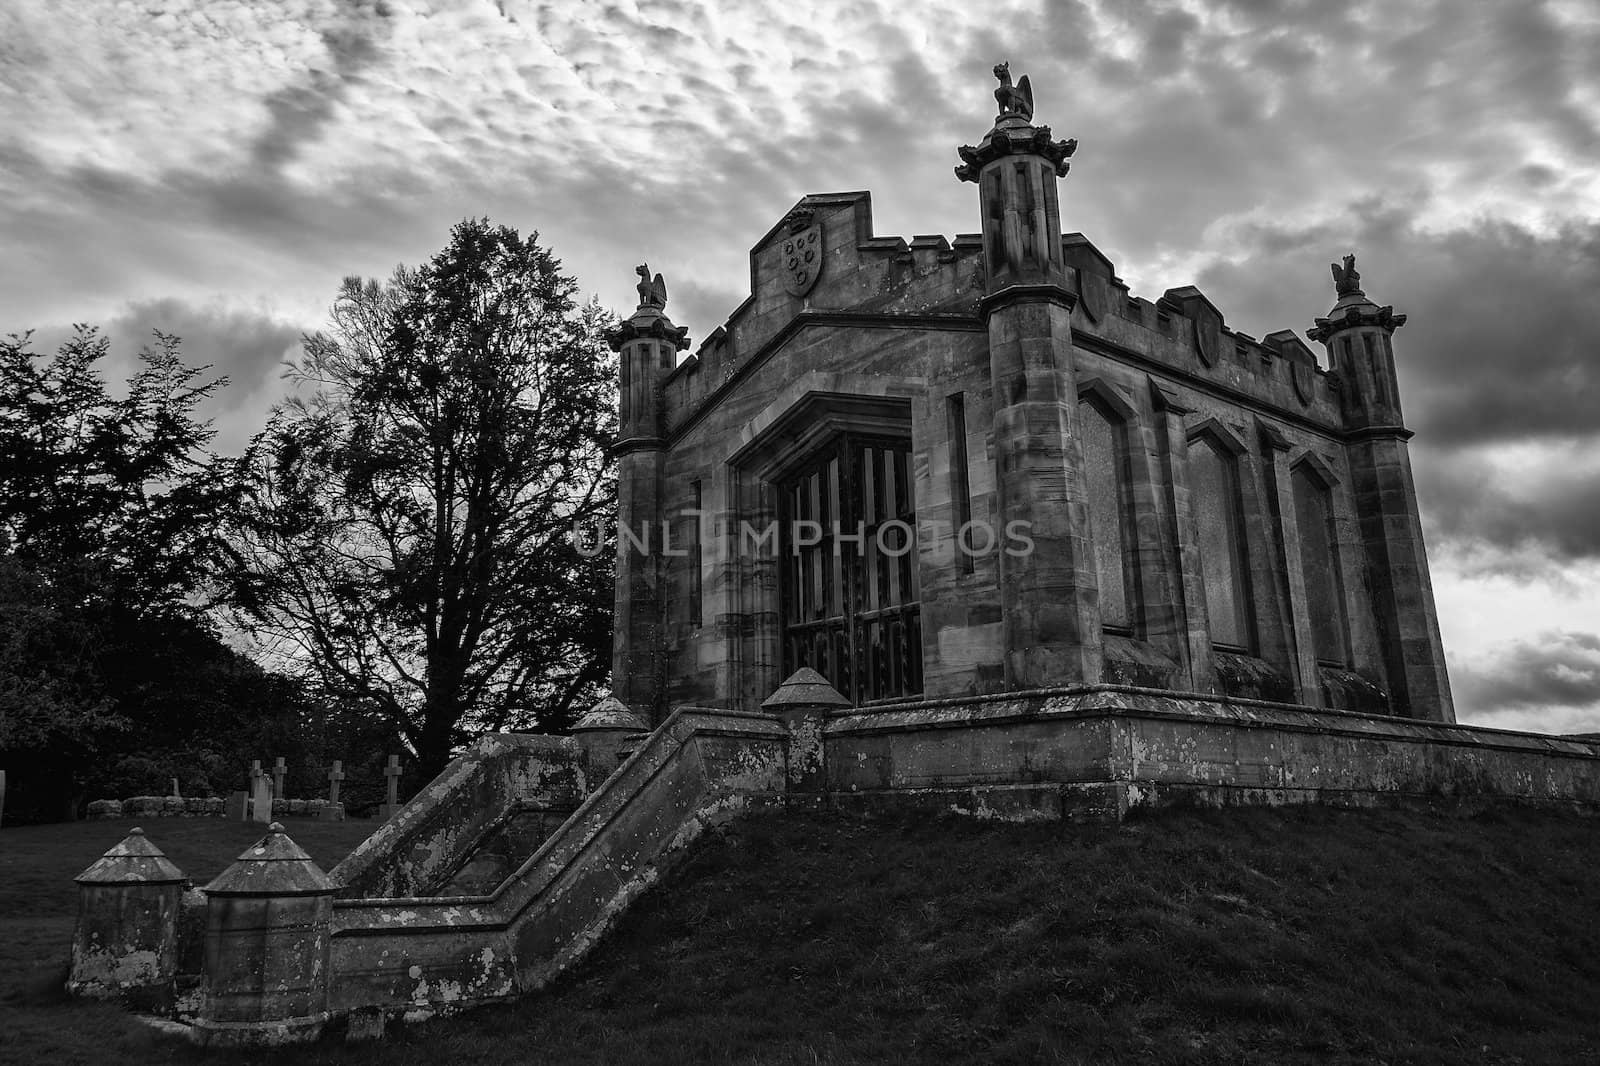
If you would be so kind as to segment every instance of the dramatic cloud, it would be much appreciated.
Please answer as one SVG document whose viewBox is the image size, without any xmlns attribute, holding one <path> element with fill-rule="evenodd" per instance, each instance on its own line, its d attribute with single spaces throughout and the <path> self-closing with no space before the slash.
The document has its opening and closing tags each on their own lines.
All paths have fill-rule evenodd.
<svg viewBox="0 0 1600 1066">
<path fill-rule="evenodd" d="M 1542 235 L 1501 220 L 1480 220 L 1465 228 L 1433 233 L 1416 225 L 1417 209 L 1366 201 L 1352 206 L 1340 219 L 1303 226 L 1245 224 L 1227 232 L 1233 257 L 1202 272 L 1201 283 L 1245 329 L 1276 329 L 1286 313 L 1300 312 L 1299 328 L 1334 302 L 1326 263 L 1355 250 L 1368 296 L 1408 314 L 1408 323 L 1395 337 L 1409 424 L 1432 446 L 1600 435 L 1600 301 L 1600 221 L 1572 221 Z"/>
<path fill-rule="evenodd" d="M 1561 708 L 1584 713 L 1591 729 L 1600 729 L 1600 635 L 1588 632 L 1546 631 L 1532 639 L 1515 642 L 1497 656 L 1485 662 L 1454 671 L 1453 682 L 1458 697 L 1486 710 L 1490 722 L 1498 714 L 1544 708 Z"/>
<path fill-rule="evenodd" d="M 237 454 L 265 422 L 269 409 L 282 398 L 280 377 L 286 363 L 300 356 L 302 327 L 261 312 L 222 305 L 193 306 L 173 298 L 133 303 L 98 326 L 110 345 L 103 371 L 114 395 L 125 395 L 125 381 L 137 370 L 140 352 L 155 345 L 157 332 L 177 337 L 185 364 L 206 368 L 204 379 L 225 378 L 227 382 L 200 409 L 201 416 L 212 420 L 218 433 L 212 445 L 218 451 Z M 52 353 L 71 335 L 71 327 L 54 327 L 33 332 L 30 348 L 40 354 Z"/>
<path fill-rule="evenodd" d="M 1368 296 L 1408 314 L 1408 323 L 1394 337 L 1408 424 L 1418 432 L 1412 450 L 1419 499 L 1431 538 L 1479 549 L 1478 566 L 1528 574 L 1600 553 L 1600 329 L 1600 223 L 1573 220 L 1539 234 L 1511 222 L 1483 219 L 1462 228 L 1433 233 L 1417 224 L 1420 205 L 1392 206 L 1371 199 L 1351 206 L 1336 219 L 1295 226 L 1246 222 L 1227 231 L 1232 256 L 1201 271 L 1200 283 L 1235 325 L 1257 335 L 1286 326 L 1302 328 L 1334 300 L 1326 263 L 1354 249 Z"/>
<path fill-rule="evenodd" d="M 588 291 L 621 312 L 633 307 L 632 266 L 644 259 L 667 276 L 675 319 L 701 340 L 746 296 L 749 246 L 803 193 L 871 189 L 880 234 L 961 233 L 978 229 L 975 191 L 952 177 L 956 146 L 981 138 L 993 113 L 991 65 L 1004 58 L 1033 80 L 1039 121 L 1082 142 L 1063 190 L 1063 223 L 1100 245 L 1140 296 L 1198 283 L 1237 328 L 1256 334 L 1306 326 L 1333 301 L 1326 263 L 1356 250 L 1370 295 L 1411 316 L 1397 340 L 1417 482 L 1444 596 L 1517 577 L 1560 604 L 1562 573 L 1600 561 L 1592 514 L 1599 505 L 1600 388 L 1600 17 L 1578 0 L 1466 7 L 1457 0 L 1184 0 L 942 0 L 909 6 L 882 0 L 823 0 L 803 5 L 641 0 L 5 0 L 0 14 L 0 331 L 100 321 L 127 335 L 159 324 L 238 381 L 218 424 L 237 438 L 278 386 L 270 370 L 301 330 L 318 327 L 343 275 L 381 276 L 433 254 L 458 218 L 479 214 L 541 236 Z M 1549 627 L 1549 612 L 1520 597 L 1518 614 L 1491 611 L 1501 644 Z M 1446 637 L 1488 654 L 1486 626 L 1445 617 Z"/>
</svg>

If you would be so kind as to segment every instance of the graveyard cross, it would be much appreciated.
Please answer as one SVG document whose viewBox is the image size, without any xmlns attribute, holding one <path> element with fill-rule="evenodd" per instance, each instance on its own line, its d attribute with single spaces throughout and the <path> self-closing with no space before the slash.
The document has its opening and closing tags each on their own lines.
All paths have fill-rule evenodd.
<svg viewBox="0 0 1600 1066">
<path fill-rule="evenodd" d="M 284 758 L 278 757 L 275 761 L 272 773 L 273 781 L 273 798 L 284 798 L 283 784 L 286 773 L 286 766 Z"/>
<path fill-rule="evenodd" d="M 390 755 L 384 773 L 387 780 L 387 803 L 391 810 L 398 805 L 398 779 L 400 775 L 399 759 L 398 755 Z"/>
<path fill-rule="evenodd" d="M 346 778 L 342 770 L 342 760 L 334 760 L 328 776 L 329 784 L 329 804 L 339 804 L 341 782 Z"/>
<path fill-rule="evenodd" d="M 250 819 L 264 824 L 270 820 L 271 797 L 268 790 L 267 775 L 262 769 L 259 760 L 252 760 L 251 779 L 248 806 Z"/>
</svg>

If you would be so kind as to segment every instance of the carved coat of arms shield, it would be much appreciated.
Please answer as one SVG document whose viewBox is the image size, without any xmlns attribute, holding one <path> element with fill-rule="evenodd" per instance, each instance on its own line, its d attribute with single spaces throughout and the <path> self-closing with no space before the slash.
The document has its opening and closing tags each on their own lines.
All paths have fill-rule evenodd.
<svg viewBox="0 0 1600 1066">
<path fill-rule="evenodd" d="M 1290 364 L 1292 383 L 1297 397 L 1303 406 L 1309 406 L 1315 397 L 1315 391 L 1316 371 L 1314 365 L 1305 363 L 1299 360 L 1292 360 Z"/>
<path fill-rule="evenodd" d="M 1195 350 L 1206 367 L 1215 367 L 1220 356 L 1221 342 L 1220 321 L 1213 320 L 1212 316 L 1202 315 L 1195 319 L 1193 329 Z"/>
<path fill-rule="evenodd" d="M 824 248 L 821 238 L 821 223 L 815 223 L 793 230 L 783 237 L 780 244 L 781 262 L 785 290 L 792 296 L 803 297 L 815 286 L 822 270 L 824 261 Z"/>
</svg>

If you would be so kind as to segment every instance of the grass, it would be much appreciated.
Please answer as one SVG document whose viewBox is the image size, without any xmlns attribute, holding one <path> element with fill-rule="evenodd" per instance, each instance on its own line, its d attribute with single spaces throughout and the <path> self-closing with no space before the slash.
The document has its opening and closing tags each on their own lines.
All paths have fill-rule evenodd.
<svg viewBox="0 0 1600 1066">
<path fill-rule="evenodd" d="M 544 994 L 397 1031 L 381 1045 L 324 1044 L 237 1061 L 430 1066 L 456 1064 L 741 1062 L 766 1064 L 869 1063 L 1600 1063 L 1600 821 L 1522 810 L 1471 818 L 1309 809 L 1170 814 L 1117 827 L 995 826 L 963 820 L 863 821 L 815 814 L 751 819 L 699 844 L 665 889 L 646 896 L 586 961 Z M 0 1003 L 11 1016 L 0 1030 L 0 1061 L 23 1063 L 188 1063 L 207 1057 L 151 1031 L 115 1008 L 67 1002 L 57 992 L 72 923 L 72 876 L 119 836 L 121 823 L 0 831 Z M 151 836 L 198 881 L 253 838 L 245 827 L 197 820 L 149 825 Z M 357 841 L 344 826 L 313 824 L 289 829 L 326 866 Z M 225 847 L 205 836 L 224 827 L 240 831 Z"/>
</svg>

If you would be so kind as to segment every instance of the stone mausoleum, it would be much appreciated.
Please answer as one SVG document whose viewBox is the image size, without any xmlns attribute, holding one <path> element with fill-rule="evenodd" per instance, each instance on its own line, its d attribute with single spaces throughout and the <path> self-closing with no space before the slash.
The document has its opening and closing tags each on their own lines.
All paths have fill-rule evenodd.
<svg viewBox="0 0 1600 1066">
<path fill-rule="evenodd" d="M 1328 367 L 1288 328 L 1257 341 L 1224 327 L 1221 314 L 1193 287 L 1134 299 L 1085 237 L 1061 232 L 1058 184 L 1075 146 L 1034 123 L 1030 86 L 1000 66 L 999 117 L 955 172 L 977 188 L 981 233 L 905 240 L 874 236 L 867 194 L 806 196 L 752 251 L 752 296 L 684 362 L 685 332 L 666 317 L 666 284 L 641 266 L 640 308 L 613 336 L 621 356 L 620 529 L 613 695 L 603 700 L 566 736 L 484 735 L 326 874 L 277 826 L 198 893 L 138 829 L 79 877 L 80 911 L 69 989 L 159 1004 L 202 1044 L 260 1046 L 315 1039 L 330 1025 L 353 1039 L 377 1037 L 388 1023 L 514 997 L 542 987 L 575 962 L 706 828 L 753 811 L 817 806 L 905 808 L 1009 819 L 1115 818 L 1164 803 L 1527 803 L 1600 811 L 1600 743 L 1455 724 L 1415 504 L 1391 338 L 1405 319 L 1366 297 L 1352 257 L 1335 267 L 1336 303 L 1307 335 L 1326 348 Z"/>
<path fill-rule="evenodd" d="M 1131 295 L 1108 259 L 1081 233 L 1063 231 L 1060 189 L 1076 145 L 1034 122 L 1031 86 L 999 66 L 998 116 L 976 147 L 962 147 L 955 177 L 974 186 L 977 233 L 905 239 L 874 234 L 868 193 L 806 195 L 750 252 L 751 296 L 685 360 L 688 337 L 665 314 L 665 286 L 641 267 L 640 306 L 613 336 L 621 360 L 620 515 L 614 670 L 617 697 L 652 723 L 680 704 L 756 710 L 796 668 L 813 667 L 856 709 L 1098 684 L 1451 722 L 1455 721 L 1409 463 L 1392 337 L 1406 318 L 1366 296 L 1352 256 L 1334 267 L 1335 303 L 1306 334 L 1326 350 L 1325 364 L 1291 328 L 1256 339 L 1227 328 L 1222 313 L 1195 287 L 1172 288 L 1154 302 Z"/>
</svg>

